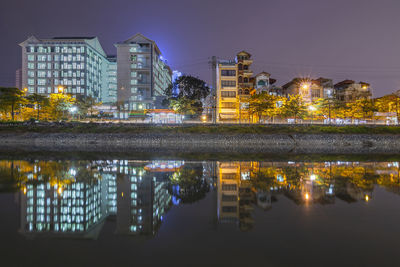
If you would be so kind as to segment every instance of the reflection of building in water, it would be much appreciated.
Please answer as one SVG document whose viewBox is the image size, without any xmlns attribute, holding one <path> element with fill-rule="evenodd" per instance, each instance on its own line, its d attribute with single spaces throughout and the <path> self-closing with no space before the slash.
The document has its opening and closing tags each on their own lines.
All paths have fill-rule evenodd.
<svg viewBox="0 0 400 267">
<path fill-rule="evenodd" d="M 255 205 L 264 210 L 272 209 L 273 202 L 277 201 L 279 195 L 284 195 L 298 205 L 318 205 L 334 204 L 336 198 L 350 203 L 360 201 L 367 202 L 373 200 L 373 190 L 375 185 L 383 186 L 389 191 L 400 193 L 400 183 L 399 166 L 397 162 L 293 162 L 217 162 L 216 166 L 218 195 L 217 200 L 217 214 L 220 223 L 233 222 L 238 224 L 241 230 L 246 230 L 251 228 L 254 223 L 250 213 Z"/>
<path fill-rule="evenodd" d="M 250 174 L 256 163 L 252 162 L 216 162 L 217 170 L 218 206 L 218 218 L 219 222 L 224 223 L 230 222 L 237 223 L 242 230 L 246 230 L 252 228 L 253 220 L 251 217 L 251 212 L 253 209 L 252 205 L 255 201 L 254 193 L 252 190 L 250 179 Z"/>
<path fill-rule="evenodd" d="M 46 235 L 95 238 L 100 230 L 104 219 L 111 216 L 116 219 L 117 232 L 125 234 L 141 234 L 154 235 L 160 225 L 163 216 L 168 210 L 172 202 L 170 193 L 189 201 L 195 202 L 204 197 L 207 191 L 202 182 L 194 185 L 199 178 L 211 184 L 215 184 L 217 191 L 216 213 L 220 224 L 234 222 L 243 231 L 253 228 L 252 210 L 256 206 L 264 210 L 270 210 L 279 197 L 286 196 L 298 205 L 333 204 L 337 198 L 349 203 L 359 201 L 367 202 L 373 200 L 373 189 L 377 184 L 389 191 L 400 194 L 399 162 L 207 162 L 207 163 L 159 160 L 155 161 L 123 160 L 103 161 L 37 161 L 33 162 L 21 161 L 0 161 L 1 174 L 12 176 L 7 181 L 15 179 L 21 188 L 21 232 L 27 236 Z M 179 181 L 175 184 L 174 177 Z"/>
<path fill-rule="evenodd" d="M 70 235 L 94 238 L 98 233 L 98 226 L 107 214 L 105 202 L 106 193 L 105 190 L 105 183 L 98 179 L 88 182 L 72 182 L 61 186 L 60 184 L 51 185 L 50 182 L 44 183 L 30 183 L 26 185 L 25 194 L 21 194 L 21 227 L 20 231 L 25 234 L 51 233 L 59 235 Z"/>
<path fill-rule="evenodd" d="M 64 162 L 51 168 L 56 169 L 62 169 L 56 174 L 42 167 L 34 165 L 29 169 L 26 182 L 21 193 L 21 232 L 29 236 L 48 234 L 60 236 L 95 238 L 101 229 L 103 220 L 110 215 L 117 215 L 117 232 L 127 234 L 155 234 L 171 202 L 171 197 L 167 191 L 168 176 L 182 165 L 183 161 L 138 161 L 116 160 L 114 161 L 102 161 L 78 163 L 74 168 L 65 168 L 70 163 Z M 57 176 L 57 181 L 53 178 L 49 176 Z"/>
<path fill-rule="evenodd" d="M 114 160 L 112 161 L 108 161 L 100 162 L 100 171 L 102 179 L 106 184 L 107 190 L 106 188 L 107 194 L 106 193 L 107 206 L 107 210 L 109 215 L 116 215 L 117 213 L 117 173 L 118 169 L 117 168 L 118 160 Z"/>
<path fill-rule="evenodd" d="M 129 161 L 123 161 L 119 167 L 121 171 L 118 180 L 118 202 L 117 225 L 117 232 L 125 234 L 139 234 L 154 235 L 161 223 L 163 214 L 165 214 L 171 205 L 171 197 L 168 192 L 167 185 L 168 174 L 173 172 L 183 164 L 182 162 L 166 162 L 154 161 L 144 165 L 141 163 Z"/>
</svg>

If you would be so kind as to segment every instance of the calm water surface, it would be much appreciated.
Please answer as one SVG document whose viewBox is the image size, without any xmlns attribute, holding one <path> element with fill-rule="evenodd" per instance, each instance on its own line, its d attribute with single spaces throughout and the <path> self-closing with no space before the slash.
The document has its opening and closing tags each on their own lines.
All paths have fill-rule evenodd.
<svg viewBox="0 0 400 267">
<path fill-rule="evenodd" d="M 0 266 L 259 266 L 399 266 L 400 232 L 400 187 L 399 162 L 395 161 L 324 161 L 201 161 L 169 159 L 47 160 L 0 160 Z"/>
</svg>

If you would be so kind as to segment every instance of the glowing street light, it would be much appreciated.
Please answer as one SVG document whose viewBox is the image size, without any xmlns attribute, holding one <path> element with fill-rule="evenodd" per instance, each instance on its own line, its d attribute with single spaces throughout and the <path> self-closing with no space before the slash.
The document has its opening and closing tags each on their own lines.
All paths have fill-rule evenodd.
<svg viewBox="0 0 400 267">
<path fill-rule="evenodd" d="M 309 84 L 307 83 L 303 83 L 301 87 L 305 90 L 309 89 Z"/>
<path fill-rule="evenodd" d="M 311 105 L 308 107 L 308 108 L 311 113 L 312 117 L 311 124 L 313 123 L 313 119 L 314 113 L 312 112 L 316 111 L 316 107 Z"/>
<path fill-rule="evenodd" d="M 59 86 L 58 89 L 58 93 L 63 93 L 64 91 L 64 90 L 63 86 Z"/>
</svg>

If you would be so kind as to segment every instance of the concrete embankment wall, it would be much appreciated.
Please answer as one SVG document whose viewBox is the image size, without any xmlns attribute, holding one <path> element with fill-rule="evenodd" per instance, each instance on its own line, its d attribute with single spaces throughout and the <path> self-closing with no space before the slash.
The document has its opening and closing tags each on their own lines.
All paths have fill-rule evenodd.
<svg viewBox="0 0 400 267">
<path fill-rule="evenodd" d="M 97 134 L 49 133 L 26 133 L 22 134 L 12 133 L 2 133 L 0 137 L 0 150 L 32 150 L 55 151 L 82 151 L 123 152 L 147 149 L 152 151 L 165 150 L 191 152 L 233 152 L 254 153 L 258 152 L 289 153 L 400 153 L 400 135 L 389 135 L 339 134 L 238 134 L 231 135 L 211 134 L 173 134 L 169 133 L 153 134 Z"/>
</svg>

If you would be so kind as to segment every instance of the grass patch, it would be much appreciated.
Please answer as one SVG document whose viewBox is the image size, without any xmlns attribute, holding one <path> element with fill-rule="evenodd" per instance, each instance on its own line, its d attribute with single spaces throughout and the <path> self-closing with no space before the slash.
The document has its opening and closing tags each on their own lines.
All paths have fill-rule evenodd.
<svg viewBox="0 0 400 267">
<path fill-rule="evenodd" d="M 320 125 L 227 125 L 195 124 L 171 125 L 128 124 L 122 123 L 81 123 L 77 122 L 65 123 L 29 123 L 13 122 L 9 123 L 2 122 L 0 125 L 0 133 L 133 133 L 166 133 L 219 134 L 315 134 L 400 134 L 400 126 L 374 126 L 358 125 L 342 126 Z"/>
</svg>

